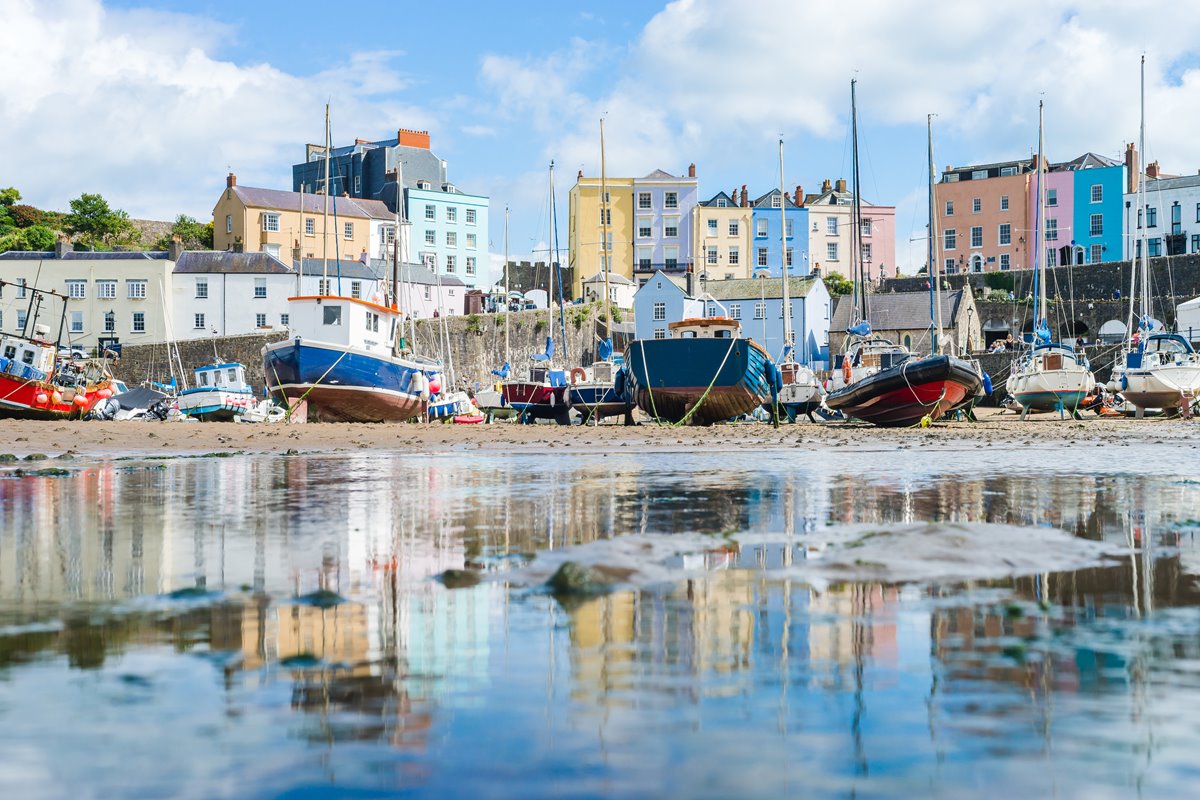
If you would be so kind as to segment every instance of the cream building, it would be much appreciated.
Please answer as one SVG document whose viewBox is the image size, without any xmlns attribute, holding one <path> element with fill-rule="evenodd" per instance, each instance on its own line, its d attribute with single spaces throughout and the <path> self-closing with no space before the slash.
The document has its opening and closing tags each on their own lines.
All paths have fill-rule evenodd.
<svg viewBox="0 0 1200 800">
<path fill-rule="evenodd" d="M 753 278 L 753 264 L 751 238 L 753 208 L 739 205 L 735 199 L 737 193 L 735 189 L 734 198 L 722 191 L 710 200 L 699 203 L 694 210 L 696 217 L 693 229 L 697 262 L 696 273 L 705 281 Z"/>
<path fill-rule="evenodd" d="M 840 179 L 835 182 L 825 179 L 820 193 L 805 195 L 804 207 L 808 209 L 810 226 L 808 251 L 809 269 L 820 269 L 822 276 L 837 272 L 848 279 L 852 277 L 852 245 L 853 193 L 847 190 L 846 181 Z M 864 275 L 871 281 L 896 276 L 895 207 L 872 204 L 864 200 L 862 204 L 862 259 Z"/>
<path fill-rule="evenodd" d="M 396 230 L 395 216 L 382 201 L 352 198 L 345 196 L 328 198 L 329 212 L 326 216 L 326 197 L 321 194 L 311 194 L 238 186 L 232 172 L 227 178 L 227 186 L 214 208 L 214 249 L 268 253 L 291 268 L 296 258 L 318 258 L 360 260 L 365 253 L 368 258 L 390 258 Z M 406 243 L 401 243 L 401 258 L 407 257 Z"/>
<path fill-rule="evenodd" d="M 568 238 L 569 266 L 573 268 L 575 282 L 571 289 L 571 298 L 582 297 L 582 278 L 604 271 L 606 258 L 612 273 L 633 279 L 634 178 L 607 178 L 605 182 L 608 194 L 607 247 L 604 247 L 604 225 L 601 216 L 601 178 L 584 177 L 581 171 L 569 194 L 569 233 Z"/>
</svg>

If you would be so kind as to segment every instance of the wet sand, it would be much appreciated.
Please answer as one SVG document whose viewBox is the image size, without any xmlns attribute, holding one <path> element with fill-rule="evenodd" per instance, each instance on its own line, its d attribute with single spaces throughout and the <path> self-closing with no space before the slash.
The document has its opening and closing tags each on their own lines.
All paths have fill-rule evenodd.
<svg viewBox="0 0 1200 800">
<path fill-rule="evenodd" d="M 421 453 L 479 450 L 493 452 L 598 452 L 620 447 L 651 450 L 812 448 L 837 447 L 904 449 L 914 448 L 1061 445 L 1104 447 L 1158 444 L 1200 447 L 1200 419 L 1189 420 L 1088 418 L 1079 422 L 1043 414 L 1022 422 L 1013 414 L 984 408 L 977 423 L 938 423 L 928 429 L 879 429 L 864 424 L 839 422 L 783 424 L 777 429 L 765 423 L 723 424 L 705 428 L 661 426 L 646 422 L 630 428 L 613 421 L 597 426 L 520 425 L 504 422 L 487 425 L 421 424 L 272 424 L 120 422 L 62 422 L 0 421 L 0 453 L 105 456 L 229 453 L 339 452 L 366 449 Z"/>
</svg>

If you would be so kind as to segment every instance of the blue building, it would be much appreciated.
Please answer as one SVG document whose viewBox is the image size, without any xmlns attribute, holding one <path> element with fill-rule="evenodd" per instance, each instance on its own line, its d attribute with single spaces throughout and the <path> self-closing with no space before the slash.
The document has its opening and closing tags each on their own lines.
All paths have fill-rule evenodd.
<svg viewBox="0 0 1200 800">
<path fill-rule="evenodd" d="M 808 209 L 797 206 L 787 194 L 775 189 L 755 200 L 752 206 L 752 229 L 751 234 L 752 260 L 752 270 L 755 275 L 764 270 L 772 277 L 782 277 L 781 230 L 781 204 L 787 228 L 787 260 L 792 274 L 807 275 L 810 271 L 807 264 L 809 230 Z"/>
<path fill-rule="evenodd" d="M 368 142 L 358 139 L 354 145 L 330 149 L 329 182 L 331 194 L 383 201 L 393 213 L 399 206 L 410 227 L 401 237 L 401 260 L 421 263 L 438 274 L 460 278 L 470 289 L 488 281 L 489 218 L 487 197 L 464 193 L 447 180 L 447 163 L 431 152 L 429 132 L 400 129 L 395 141 Z M 293 165 L 294 191 L 315 194 L 325 189 L 325 150 L 323 146 L 308 144 L 305 163 Z"/>
<path fill-rule="evenodd" d="M 693 263 L 693 211 L 698 201 L 698 184 L 693 163 L 689 168 L 687 176 L 674 176 L 660 169 L 633 182 L 634 218 L 634 279 L 643 278 L 660 271 L 670 274 L 686 273 L 688 265 Z"/>
<path fill-rule="evenodd" d="M 666 338 L 669 323 L 692 317 L 727 317 L 740 321 L 744 335 L 762 344 L 773 358 L 779 359 L 784 349 L 784 332 L 782 280 L 778 278 L 762 278 L 710 281 L 696 286 L 697 296 L 693 297 L 662 273 L 657 273 L 639 289 L 634 299 L 636 338 Z M 811 276 L 789 278 L 789 291 L 795 357 L 819 370 L 827 368 L 831 307 L 830 296 L 822 280 Z"/>
<path fill-rule="evenodd" d="M 1122 163 L 1091 153 L 1086 154 L 1057 167 L 1073 171 L 1074 212 L 1071 263 L 1086 264 L 1120 260 L 1122 256 L 1125 174 L 1125 168 Z"/>
</svg>

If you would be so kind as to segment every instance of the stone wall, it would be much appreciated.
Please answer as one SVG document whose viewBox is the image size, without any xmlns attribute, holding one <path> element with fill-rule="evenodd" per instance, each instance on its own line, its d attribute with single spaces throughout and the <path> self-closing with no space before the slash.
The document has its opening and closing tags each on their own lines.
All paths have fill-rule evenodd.
<svg viewBox="0 0 1200 800">
<path fill-rule="evenodd" d="M 222 362 L 237 362 L 246 366 L 246 377 L 256 394 L 261 394 L 265 385 L 262 369 L 261 349 L 265 344 L 287 338 L 287 332 L 276 331 L 270 334 L 257 334 L 189 340 L 178 342 L 179 354 L 190 386 L 192 382 L 191 370 L 213 363 L 217 357 Z M 148 381 L 169 382 L 171 375 L 167 344 L 124 345 L 120 361 L 113 367 L 114 376 L 132 386 Z"/>
</svg>

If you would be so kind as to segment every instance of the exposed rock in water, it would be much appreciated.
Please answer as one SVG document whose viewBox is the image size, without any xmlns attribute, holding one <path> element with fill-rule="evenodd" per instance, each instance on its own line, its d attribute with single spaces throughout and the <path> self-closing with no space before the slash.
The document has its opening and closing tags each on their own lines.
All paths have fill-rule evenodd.
<svg viewBox="0 0 1200 800">
<path fill-rule="evenodd" d="M 451 589 L 468 588 L 473 587 L 479 584 L 481 580 L 480 574 L 476 571 L 464 569 L 447 569 L 436 577 L 446 588 Z"/>
</svg>

